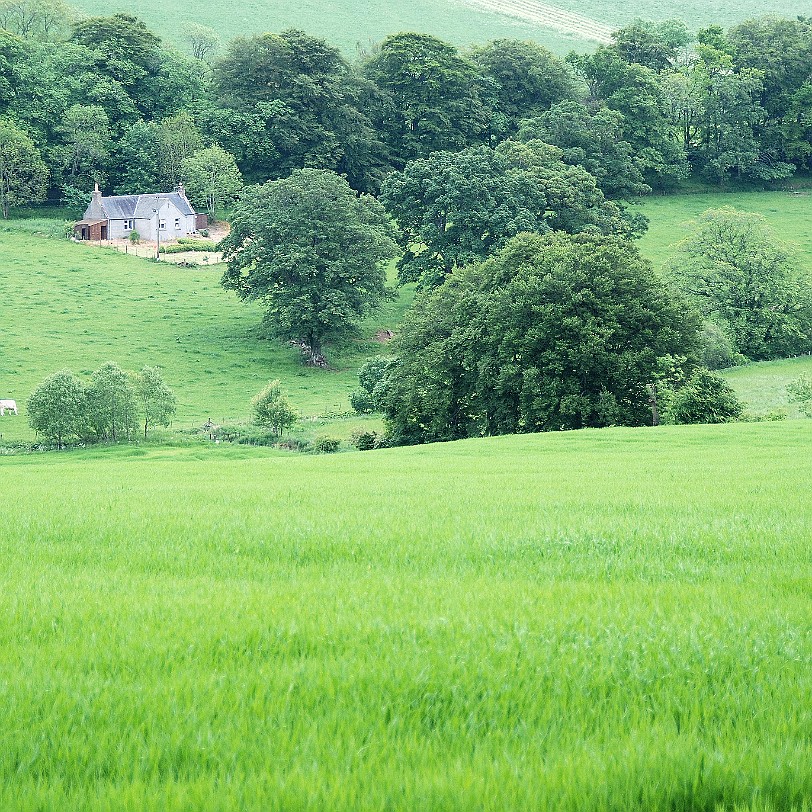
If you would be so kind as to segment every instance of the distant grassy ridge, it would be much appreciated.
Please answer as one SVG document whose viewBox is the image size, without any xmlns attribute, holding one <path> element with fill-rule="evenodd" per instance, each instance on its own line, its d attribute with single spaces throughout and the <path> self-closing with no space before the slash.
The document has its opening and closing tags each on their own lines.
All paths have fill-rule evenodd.
<svg viewBox="0 0 812 812">
<path fill-rule="evenodd" d="M 0 558 L 0 809 L 28 810 L 328 809 L 333 810 L 655 810 L 802 810 L 812 796 L 810 570 L 812 563 L 812 513 L 809 509 L 812 421 L 554 433 L 317 458 L 216 446 L 191 451 L 114 449 L 2 459 L 4 503 Z"/>
<path fill-rule="evenodd" d="M 325 38 L 351 56 L 355 54 L 357 43 L 366 46 L 398 31 L 418 31 L 432 34 L 460 46 L 501 38 L 532 39 L 559 54 L 595 49 L 594 42 L 505 15 L 492 13 L 459 0 L 404 0 L 394 3 L 383 0 L 304 0 L 294 3 L 283 0 L 244 0 L 231 4 L 208 2 L 170 5 L 153 0 L 103 2 L 99 0 L 77 0 L 72 4 L 89 14 L 106 15 L 119 11 L 136 14 L 165 39 L 177 45 L 183 45 L 183 25 L 192 22 L 202 23 L 216 29 L 224 39 L 295 27 Z M 594 0 L 558 0 L 549 4 L 618 28 L 638 17 L 656 20 L 680 18 L 692 29 L 716 23 L 726 27 L 752 17 L 771 14 L 794 18 L 799 8 L 788 0 L 743 0 L 739 2 L 711 3 L 687 0 L 674 7 L 654 0 L 633 0 L 627 3 Z"/>
<path fill-rule="evenodd" d="M 405 0 L 398 2 L 379 0 L 303 0 L 294 3 L 287 0 L 243 0 L 230 4 L 211 2 L 168 5 L 157 0 L 136 0 L 127 4 L 120 0 L 110 3 L 99 0 L 77 0 L 74 5 L 90 15 L 106 15 L 119 11 L 136 14 L 167 41 L 184 47 L 183 25 L 195 21 L 214 28 L 225 42 L 235 37 L 282 30 L 293 27 L 324 38 L 341 49 L 349 57 L 355 57 L 357 43 L 366 48 L 390 34 L 406 31 L 429 33 L 459 46 L 480 43 L 499 38 L 531 39 L 562 55 L 572 50 L 585 51 L 594 47 L 593 43 L 549 28 L 469 6 L 458 0 Z"/>
</svg>

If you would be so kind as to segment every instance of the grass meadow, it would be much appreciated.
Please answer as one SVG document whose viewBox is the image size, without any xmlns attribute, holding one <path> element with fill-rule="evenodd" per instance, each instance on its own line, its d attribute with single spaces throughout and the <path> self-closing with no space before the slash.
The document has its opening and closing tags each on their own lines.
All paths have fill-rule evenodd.
<svg viewBox="0 0 812 812">
<path fill-rule="evenodd" d="M 362 337 L 332 352 L 333 369 L 327 372 L 304 367 L 297 349 L 257 335 L 263 312 L 259 305 L 243 304 L 220 287 L 221 268 L 183 268 L 122 255 L 115 251 L 42 236 L 55 231 L 54 220 L 22 219 L 0 226 L 0 304 L 2 315 L 2 347 L 0 351 L 0 398 L 13 397 L 22 408 L 29 394 L 47 374 L 66 367 L 85 377 L 109 359 L 128 369 L 139 370 L 145 365 L 159 365 L 178 398 L 177 426 L 203 424 L 209 416 L 218 424 L 247 419 L 250 400 L 269 379 L 280 378 L 292 402 L 305 419 L 319 425 L 327 416 L 346 415 L 350 410 L 348 395 L 357 385 L 357 367 L 370 355 L 386 349 L 373 339 L 378 329 L 396 327 L 411 298 L 411 290 L 404 291 L 365 323 Z M 0 419 L 0 433 L 6 440 L 29 440 L 33 437 L 21 412 L 22 420 Z M 347 435 L 359 421 L 345 418 L 331 428 L 341 436 Z"/>
<path fill-rule="evenodd" d="M 530 435 L 358 454 L 310 457 L 239 447 L 187 449 L 109 449 L 3 459 L 3 530 L 0 546 L 0 808 L 19 810 L 327 809 L 368 810 L 809 810 L 812 802 L 812 590 L 812 514 L 809 509 L 811 421 Z"/>
<path fill-rule="evenodd" d="M 282 0 L 242 0 L 236 5 L 224 5 L 210 2 L 170 6 L 157 0 L 142 0 L 105 2 L 101 0 L 75 0 L 73 5 L 89 15 L 105 15 L 120 11 L 137 14 L 154 30 L 168 41 L 184 48 L 184 25 L 195 22 L 210 26 L 219 32 L 224 41 L 240 36 L 295 27 L 324 38 L 338 46 L 349 56 L 354 56 L 358 44 L 365 47 L 399 31 L 417 31 L 429 33 L 461 46 L 502 38 L 531 39 L 560 54 L 594 49 L 595 43 L 539 25 L 508 16 L 491 13 L 461 0 L 405 0 L 395 3 L 388 0 L 328 0 L 303 0 L 293 3 Z M 770 14 L 794 18 L 799 8 L 788 0 L 749 0 L 727 1 L 683 0 L 677 7 L 655 0 L 635 0 L 625 3 L 602 0 L 556 0 L 551 5 L 574 12 L 614 26 L 621 26 L 637 18 L 658 20 L 680 18 L 693 30 L 712 24 L 730 26 L 749 18 Z"/>
<path fill-rule="evenodd" d="M 483 43 L 497 38 L 532 39 L 559 54 L 593 49 L 594 44 L 573 35 L 467 5 L 460 0 L 363 0 L 303 0 L 293 3 L 288 0 L 242 0 L 237 4 L 222 5 L 214 2 L 168 5 L 157 0 L 137 0 L 133 2 L 93 0 L 76 0 L 71 5 L 90 15 L 106 15 L 120 11 L 139 15 L 159 36 L 183 49 L 187 48 L 183 27 L 193 22 L 215 28 L 225 44 L 234 37 L 298 28 L 325 39 L 342 50 L 348 58 L 355 58 L 359 44 L 365 50 L 388 35 L 404 31 L 414 31 L 432 34 L 459 46 Z"/>
</svg>

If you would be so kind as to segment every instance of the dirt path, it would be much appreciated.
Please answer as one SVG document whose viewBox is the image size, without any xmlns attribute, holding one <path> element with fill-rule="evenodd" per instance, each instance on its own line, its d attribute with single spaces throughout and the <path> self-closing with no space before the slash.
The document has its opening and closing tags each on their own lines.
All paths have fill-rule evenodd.
<svg viewBox="0 0 812 812">
<path fill-rule="evenodd" d="M 481 8 L 496 13 L 538 23 L 563 32 L 570 33 L 604 44 L 612 43 L 611 35 L 614 29 L 610 26 L 576 13 L 532 0 L 463 0 L 465 4 Z"/>
</svg>

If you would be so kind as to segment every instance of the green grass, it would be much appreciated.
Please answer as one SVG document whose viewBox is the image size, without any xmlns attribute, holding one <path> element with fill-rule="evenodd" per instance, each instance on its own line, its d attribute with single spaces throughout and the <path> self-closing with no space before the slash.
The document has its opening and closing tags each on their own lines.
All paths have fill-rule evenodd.
<svg viewBox="0 0 812 812">
<path fill-rule="evenodd" d="M 1 459 L 4 501 L 0 567 L 0 808 L 18 810 L 328 809 L 333 810 L 801 810 L 812 801 L 812 590 L 812 513 L 808 510 L 812 421 L 559 433 L 315 458 L 220 446 L 191 450 L 111 449 Z"/>
<path fill-rule="evenodd" d="M 716 24 L 728 27 L 748 19 L 770 14 L 794 20 L 799 12 L 798 5 L 787 0 L 739 0 L 735 2 L 707 2 L 703 0 L 683 0 L 678 4 L 663 3 L 659 0 L 633 0 L 623 3 L 616 0 L 609 2 L 605 0 L 557 0 L 552 4 L 607 23 L 619 26 L 638 18 L 654 20 L 681 19 L 694 31 L 701 27 Z"/>
<path fill-rule="evenodd" d="M 798 404 L 790 402 L 786 389 L 788 384 L 803 374 L 812 378 L 812 356 L 804 356 L 797 358 L 785 359 L 776 361 L 752 363 L 723 371 L 724 376 L 751 413 L 764 414 L 778 410 L 793 418 L 802 416 Z"/>
<path fill-rule="evenodd" d="M 243 0 L 236 4 L 226 5 L 213 2 L 168 5 L 157 0 L 137 0 L 133 2 L 90 0 L 77 0 L 72 4 L 88 14 L 107 15 L 119 11 L 137 14 L 158 34 L 181 48 L 186 48 L 183 26 L 195 22 L 212 27 L 219 33 L 224 43 L 235 37 L 267 32 L 277 32 L 293 27 L 324 38 L 344 51 L 348 57 L 355 57 L 357 43 L 366 48 L 390 34 L 402 31 L 415 31 L 429 33 L 460 46 L 502 38 L 532 39 L 560 54 L 573 50 L 584 51 L 594 47 L 590 42 L 537 25 L 476 9 L 455 0 L 404 0 L 398 3 L 387 0 L 303 0 L 294 3 L 289 0 Z"/>
<path fill-rule="evenodd" d="M 250 400 L 269 379 L 279 378 L 292 403 L 306 419 L 304 426 L 320 427 L 309 418 L 351 412 L 348 395 L 357 385 L 357 369 L 366 357 L 384 349 L 372 339 L 379 328 L 395 328 L 412 296 L 408 289 L 365 322 L 362 339 L 335 350 L 330 357 L 334 368 L 327 372 L 304 367 L 297 349 L 256 336 L 262 313 L 259 305 L 243 304 L 220 287 L 220 268 L 184 268 L 132 258 L 113 251 L 37 236 L 48 231 L 48 220 L 17 220 L 0 227 L 0 297 L 3 321 L 3 344 L 0 359 L 0 398 L 14 398 L 22 408 L 20 418 L 0 419 L 0 436 L 9 441 L 33 439 L 24 416 L 24 404 L 31 391 L 47 374 L 66 367 L 86 377 L 105 360 L 114 360 L 124 368 L 136 370 L 145 365 L 159 365 L 178 398 L 177 426 L 200 425 L 210 417 L 219 424 L 247 419 Z M 343 421 L 335 428 L 340 436 L 348 436 L 359 421 Z"/>
</svg>

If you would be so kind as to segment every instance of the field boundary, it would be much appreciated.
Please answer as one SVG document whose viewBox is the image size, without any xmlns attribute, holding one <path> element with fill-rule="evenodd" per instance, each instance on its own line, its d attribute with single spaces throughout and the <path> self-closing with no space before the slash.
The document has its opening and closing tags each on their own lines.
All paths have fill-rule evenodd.
<svg viewBox="0 0 812 812">
<path fill-rule="evenodd" d="M 534 0 L 462 0 L 464 4 L 506 16 L 517 18 L 546 26 L 562 32 L 573 34 L 603 44 L 610 44 L 612 40 L 613 27 L 588 17 Z"/>
</svg>

